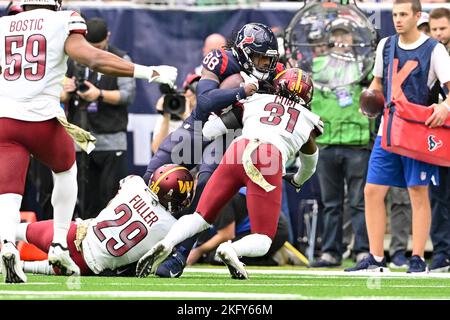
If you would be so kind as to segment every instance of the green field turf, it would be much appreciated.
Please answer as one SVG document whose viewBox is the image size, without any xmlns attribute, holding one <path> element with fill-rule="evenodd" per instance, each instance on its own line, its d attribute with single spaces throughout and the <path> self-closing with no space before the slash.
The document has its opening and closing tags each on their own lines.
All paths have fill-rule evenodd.
<svg viewBox="0 0 450 320">
<path fill-rule="evenodd" d="M 450 274 L 433 274 L 412 276 L 402 272 L 358 274 L 358 275 L 343 273 L 340 269 L 330 270 L 315 270 L 297 267 L 257 268 L 248 267 L 250 279 L 246 281 L 232 280 L 225 267 L 200 267 L 186 269 L 182 277 L 175 279 L 164 279 L 153 277 L 143 279 L 118 277 L 72 277 L 28 275 L 28 284 L 8 284 L 0 283 L 0 299 L 59 299 L 63 300 L 76 299 L 172 299 L 205 300 L 209 299 L 220 300 L 224 299 L 245 300 L 293 300 L 318 299 L 450 299 Z"/>
</svg>

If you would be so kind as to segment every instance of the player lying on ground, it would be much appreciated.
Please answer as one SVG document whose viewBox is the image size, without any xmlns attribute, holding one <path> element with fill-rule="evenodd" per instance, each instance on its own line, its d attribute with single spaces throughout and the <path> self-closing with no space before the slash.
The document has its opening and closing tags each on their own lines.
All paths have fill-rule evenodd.
<svg viewBox="0 0 450 320">
<path fill-rule="evenodd" d="M 223 206 L 242 186 L 247 186 L 247 204 L 251 227 L 251 234 L 233 243 L 227 242 L 220 245 L 217 249 L 217 254 L 228 267 L 233 278 L 248 279 L 248 274 L 238 256 L 258 257 L 266 254 L 269 249 L 277 227 L 278 217 L 281 209 L 282 179 L 285 164 L 288 158 L 301 150 L 301 166 L 297 173 L 288 177 L 288 181 L 298 188 L 314 173 L 318 157 L 318 150 L 313 138 L 323 132 L 323 125 L 319 117 L 306 108 L 298 96 L 302 82 L 302 71 L 298 69 L 289 69 L 280 73 L 275 80 L 275 94 L 255 94 L 244 102 L 243 128 L 242 135 L 235 140 L 227 150 L 218 167 L 205 187 L 195 213 L 181 217 L 173 226 L 167 236 L 139 260 L 136 271 L 137 277 L 145 277 L 155 272 L 158 266 L 172 251 L 173 247 L 182 241 L 208 228 L 215 219 Z"/>
<path fill-rule="evenodd" d="M 147 252 L 154 245 L 165 236 L 176 220 L 171 214 L 184 208 L 190 203 L 193 186 L 193 177 L 187 169 L 181 166 L 170 164 L 158 168 L 152 176 L 150 182 L 153 193 L 140 176 L 129 176 L 121 180 L 119 192 L 99 214 L 96 218 L 78 222 L 72 222 L 69 231 L 67 240 L 70 256 L 79 267 L 82 275 L 126 275 L 128 266 L 134 263 Z M 30 223 L 21 223 L 18 229 L 18 239 L 33 244 L 44 251 L 48 250 L 53 236 L 53 220 Z M 24 262 L 24 272 L 51 274 L 59 274 L 58 270 L 54 270 L 48 266 L 48 261 Z M 136 269 L 132 268 L 132 276 Z"/>
</svg>

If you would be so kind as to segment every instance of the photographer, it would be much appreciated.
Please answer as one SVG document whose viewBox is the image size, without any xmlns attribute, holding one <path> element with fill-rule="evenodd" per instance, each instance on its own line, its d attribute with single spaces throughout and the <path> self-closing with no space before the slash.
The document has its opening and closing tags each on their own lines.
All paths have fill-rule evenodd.
<svg viewBox="0 0 450 320">
<path fill-rule="evenodd" d="M 172 90 L 167 87 L 161 86 L 161 91 L 163 94 L 157 102 L 156 109 L 161 115 L 158 119 L 155 125 L 152 142 L 152 152 L 156 152 L 165 137 L 176 129 L 181 126 L 182 122 L 189 116 L 196 105 L 196 87 L 201 75 L 191 74 L 186 77 L 183 86 L 183 92 L 177 92 L 172 89 Z"/>
<path fill-rule="evenodd" d="M 60 101 L 66 103 L 69 121 L 83 128 L 92 132 L 97 139 L 96 148 L 88 155 L 83 152 L 77 152 L 79 195 L 78 199 L 79 209 L 79 216 L 84 219 L 96 216 L 107 203 L 117 192 L 119 181 L 127 175 L 127 141 L 126 132 L 128 120 L 128 112 L 127 107 L 133 102 L 135 95 L 135 80 L 131 78 L 118 78 L 104 75 L 91 70 L 86 67 L 69 60 L 67 75 Z M 87 21 L 88 33 L 86 37 L 87 41 L 95 47 L 112 53 L 127 60 L 132 60 L 122 51 L 109 45 L 108 41 L 110 36 L 105 21 L 99 18 L 94 18 Z"/>
</svg>

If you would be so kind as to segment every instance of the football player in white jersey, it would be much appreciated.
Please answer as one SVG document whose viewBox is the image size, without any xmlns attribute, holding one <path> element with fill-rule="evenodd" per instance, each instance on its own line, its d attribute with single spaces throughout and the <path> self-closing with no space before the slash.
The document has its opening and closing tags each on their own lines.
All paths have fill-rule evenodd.
<svg viewBox="0 0 450 320">
<path fill-rule="evenodd" d="M 301 166 L 298 172 L 288 177 L 289 182 L 299 188 L 314 173 L 318 157 L 318 150 L 313 138 L 323 132 L 323 124 L 319 117 L 307 109 L 300 99 L 307 77 L 300 69 L 293 68 L 280 72 L 274 80 L 275 94 L 255 94 L 244 101 L 243 128 L 242 135 L 235 140 L 226 151 L 219 165 L 208 182 L 194 214 L 183 216 L 173 226 L 167 236 L 138 261 L 136 276 L 143 277 L 155 272 L 160 263 L 171 253 L 173 247 L 182 241 L 206 229 L 213 223 L 224 204 L 243 186 L 247 186 L 247 204 L 251 227 L 251 234 L 233 243 L 222 243 L 217 249 L 217 254 L 228 267 L 233 278 L 247 279 L 248 275 L 238 256 L 256 257 L 265 255 L 270 247 L 276 231 L 281 205 L 282 178 L 286 161 L 300 150 Z M 310 91 L 306 96 L 312 96 Z"/>
<path fill-rule="evenodd" d="M 56 213 L 54 224 L 54 238 L 49 250 L 49 263 L 58 267 L 66 274 L 79 274 L 79 269 L 69 256 L 66 239 L 75 205 L 77 192 L 75 150 L 73 141 L 56 118 L 65 116 L 59 101 L 66 69 L 67 56 L 93 70 L 113 76 L 141 78 L 156 82 L 172 84 L 176 77 L 177 69 L 169 66 L 148 67 L 131 63 L 105 51 L 94 48 L 85 40 L 86 26 L 84 19 L 74 11 L 59 11 L 61 0 L 21 0 L 21 5 L 24 11 L 13 16 L 0 17 L 0 234 L 2 245 L 0 256 L 3 262 L 2 270 L 7 283 L 15 283 L 26 282 L 26 277 L 19 265 L 19 255 L 14 245 L 16 239 L 15 232 L 18 221 L 30 153 L 49 167 L 54 172 L 54 188 L 52 196 L 52 204 Z"/>
<path fill-rule="evenodd" d="M 125 275 L 129 265 L 134 263 L 167 234 L 170 228 L 177 220 L 171 215 L 181 210 L 190 204 L 194 181 L 192 176 L 186 168 L 175 164 L 168 164 L 157 169 L 150 179 L 148 187 L 140 176 L 129 176 L 121 180 L 118 193 L 99 214 L 96 218 L 77 222 L 72 222 L 69 231 L 67 240 L 70 255 L 80 269 L 82 276 L 95 275 Z M 43 251 L 47 251 L 52 242 L 53 220 L 47 220 L 33 223 L 21 223 L 17 230 L 17 239 L 33 244 Z M 47 260 L 35 262 L 24 262 L 24 272 L 51 274 L 59 272 L 50 268 Z M 133 269 L 130 275 L 135 276 L 135 267 Z"/>
</svg>

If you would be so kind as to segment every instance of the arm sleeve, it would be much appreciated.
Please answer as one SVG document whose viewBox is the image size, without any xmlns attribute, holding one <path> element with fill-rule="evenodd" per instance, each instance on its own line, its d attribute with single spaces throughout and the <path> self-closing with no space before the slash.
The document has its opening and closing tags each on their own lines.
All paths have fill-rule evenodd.
<svg viewBox="0 0 450 320">
<path fill-rule="evenodd" d="M 213 80 L 205 79 L 199 81 L 197 88 L 197 108 L 205 113 L 216 112 L 244 98 L 245 98 L 245 91 L 243 87 L 231 89 L 219 89 L 219 83 Z"/>
<path fill-rule="evenodd" d="M 129 105 L 133 103 L 135 98 L 136 90 L 136 83 L 134 78 L 124 77 L 120 77 L 117 79 L 120 96 L 119 105 Z M 128 61 L 132 62 L 130 56 L 126 55 L 122 58 Z"/>
</svg>

